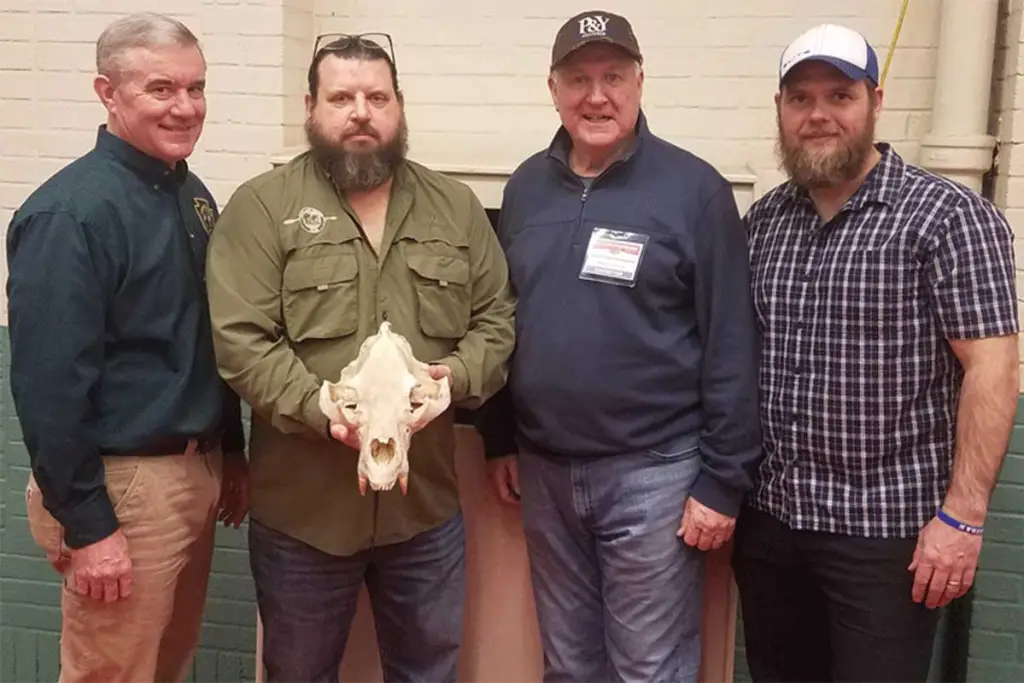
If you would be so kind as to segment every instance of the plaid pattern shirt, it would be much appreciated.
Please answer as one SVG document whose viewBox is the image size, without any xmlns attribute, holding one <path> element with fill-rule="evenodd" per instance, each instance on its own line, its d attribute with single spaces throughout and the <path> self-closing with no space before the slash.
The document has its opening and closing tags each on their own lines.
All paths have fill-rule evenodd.
<svg viewBox="0 0 1024 683">
<path fill-rule="evenodd" d="M 887 144 L 877 144 L 883 158 L 835 218 L 823 225 L 805 191 L 786 182 L 755 202 L 746 217 L 751 256 L 753 294 L 764 346 L 760 379 L 765 454 L 748 504 L 780 519 L 794 529 L 881 538 L 913 536 L 932 518 L 946 493 L 953 455 L 957 400 L 963 370 L 945 339 L 970 339 L 1018 332 L 1011 227 L 992 204 L 966 188 L 906 163 Z"/>
</svg>

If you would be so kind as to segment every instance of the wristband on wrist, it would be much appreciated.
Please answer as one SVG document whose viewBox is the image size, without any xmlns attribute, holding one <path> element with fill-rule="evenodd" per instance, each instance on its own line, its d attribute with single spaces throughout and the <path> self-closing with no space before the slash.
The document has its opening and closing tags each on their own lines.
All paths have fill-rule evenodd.
<svg viewBox="0 0 1024 683">
<path fill-rule="evenodd" d="M 940 507 L 937 511 L 937 517 L 944 523 L 953 528 L 966 533 L 979 536 L 983 535 L 984 527 L 971 525 L 960 521 L 949 515 Z"/>
</svg>

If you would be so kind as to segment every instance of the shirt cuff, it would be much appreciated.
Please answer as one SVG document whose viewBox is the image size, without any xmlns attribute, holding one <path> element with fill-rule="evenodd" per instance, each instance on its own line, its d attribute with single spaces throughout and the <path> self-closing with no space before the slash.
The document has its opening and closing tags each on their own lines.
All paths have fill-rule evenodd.
<svg viewBox="0 0 1024 683">
<path fill-rule="evenodd" d="M 319 401 L 319 387 L 306 400 L 303 405 L 302 412 L 303 418 L 307 425 L 321 438 L 327 440 L 331 440 L 330 433 L 330 421 L 320 408 Z"/>
<path fill-rule="evenodd" d="M 78 549 L 92 544 L 106 538 L 118 530 L 120 526 L 105 488 L 101 486 L 89 497 L 73 507 L 61 511 L 59 522 L 65 529 L 65 543 L 69 548 Z"/>
<path fill-rule="evenodd" d="M 743 492 L 737 490 L 724 484 L 718 480 L 706 470 L 702 470 L 691 488 L 690 495 L 704 506 L 729 517 L 734 518 L 738 516 L 744 496 Z"/>
</svg>

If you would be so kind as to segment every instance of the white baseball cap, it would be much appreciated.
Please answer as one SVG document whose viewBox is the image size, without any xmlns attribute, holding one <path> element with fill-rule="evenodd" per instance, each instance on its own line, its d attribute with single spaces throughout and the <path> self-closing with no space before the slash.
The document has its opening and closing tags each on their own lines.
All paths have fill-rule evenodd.
<svg viewBox="0 0 1024 683">
<path fill-rule="evenodd" d="M 864 36 L 854 30 L 834 24 L 822 24 L 805 32 L 798 37 L 785 49 L 780 60 L 779 71 L 779 80 L 780 84 L 791 69 L 800 63 L 809 60 L 823 61 L 837 68 L 848 77 L 855 80 L 867 79 L 877 86 L 879 81 L 878 62 L 876 53 Z"/>
</svg>

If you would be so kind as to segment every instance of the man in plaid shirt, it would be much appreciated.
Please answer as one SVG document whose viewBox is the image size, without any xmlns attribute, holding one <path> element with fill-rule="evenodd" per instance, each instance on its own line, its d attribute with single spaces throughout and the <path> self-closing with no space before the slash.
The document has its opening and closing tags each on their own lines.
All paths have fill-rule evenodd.
<svg viewBox="0 0 1024 683">
<path fill-rule="evenodd" d="M 760 376 L 764 454 L 755 487 L 737 524 L 733 562 L 741 599 L 748 662 L 755 681 L 926 680 L 939 608 L 966 593 L 975 576 L 988 504 L 1007 446 L 1018 396 L 1017 311 L 1011 229 L 995 207 L 971 190 L 904 162 L 889 145 L 874 142 L 874 125 L 883 105 L 876 55 L 864 37 L 842 26 L 822 25 L 800 36 L 781 56 L 777 100 L 779 157 L 790 179 L 756 202 L 747 215 L 754 299 L 764 346 Z"/>
</svg>

